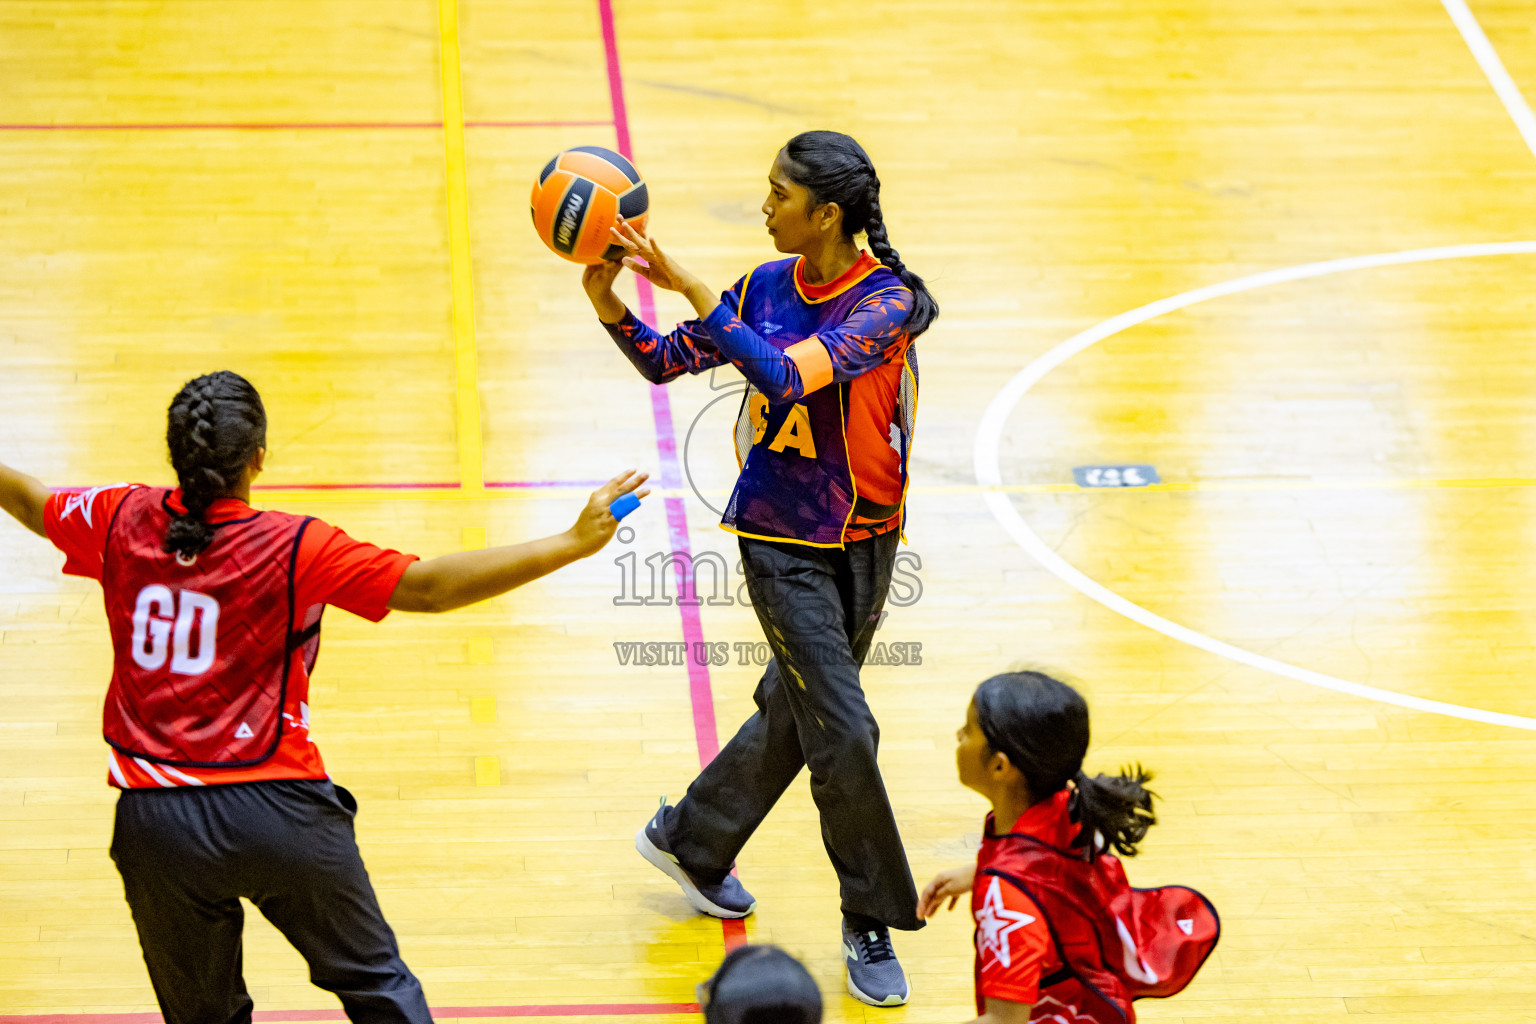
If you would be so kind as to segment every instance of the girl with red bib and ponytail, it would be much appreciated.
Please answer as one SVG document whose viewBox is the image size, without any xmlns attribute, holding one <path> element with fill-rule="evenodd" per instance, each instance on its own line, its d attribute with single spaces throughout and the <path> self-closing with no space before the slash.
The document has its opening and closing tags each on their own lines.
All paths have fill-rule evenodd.
<svg viewBox="0 0 1536 1024">
<path fill-rule="evenodd" d="M 1152 777 L 1138 766 L 1115 776 L 1088 776 L 1081 767 L 1089 742 L 1088 707 L 1076 690 L 1043 673 L 1025 671 L 996 675 L 978 686 L 956 740 L 959 781 L 991 801 L 977 863 L 939 874 L 922 893 L 918 912 L 927 919 L 969 891 L 975 925 L 976 1024 L 1135 1024 L 1134 999 L 1173 996 L 1187 985 L 1216 946 L 1220 928 L 1216 911 L 1202 895 L 1183 886 L 1131 889 L 1116 853 L 1132 857 L 1154 821 L 1152 795 L 1144 786 Z"/>
<path fill-rule="evenodd" d="M 126 484 L 53 494 L 35 479 L 0 465 L 0 508 L 66 553 L 64 572 L 100 581 L 116 659 L 104 711 L 109 783 L 120 790 L 112 848 L 165 1024 L 246 1024 L 253 1010 L 241 971 L 242 896 L 252 902 L 307 959 L 314 984 L 338 995 L 351 1021 L 425 1023 L 431 1019 L 420 984 L 403 962 L 362 863 L 352 828 L 357 805 L 349 792 L 331 782 L 309 732 L 308 684 L 319 649 L 321 615 L 330 604 L 377 623 L 391 611 L 443 612 L 495 597 L 602 549 L 617 529 L 608 504 L 641 486 L 647 476 L 626 471 L 595 492 L 569 531 L 520 545 L 454 554 L 427 561 L 360 542 L 320 520 L 250 507 L 250 492 L 266 458 L 266 414 L 254 386 L 235 373 L 219 371 L 188 382 L 170 405 L 167 440 L 180 487 L 171 489 Z"/>
</svg>

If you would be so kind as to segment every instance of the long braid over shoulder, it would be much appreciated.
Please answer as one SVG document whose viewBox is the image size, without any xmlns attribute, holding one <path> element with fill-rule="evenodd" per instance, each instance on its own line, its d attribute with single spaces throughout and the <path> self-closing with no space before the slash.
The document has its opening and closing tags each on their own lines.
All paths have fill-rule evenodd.
<svg viewBox="0 0 1536 1024">
<path fill-rule="evenodd" d="M 913 306 L 904 328 L 914 338 L 926 330 L 939 313 L 938 304 L 920 277 L 905 266 L 890 241 L 880 202 L 880 182 L 870 159 L 858 142 L 845 134 L 828 131 L 809 131 L 795 136 L 785 146 L 789 175 L 794 182 L 808 189 L 815 207 L 835 202 L 842 211 L 844 231 L 850 238 L 861 231 L 866 233 L 872 255 L 897 275 L 914 296 Z"/>
<path fill-rule="evenodd" d="M 258 392 L 246 379 L 228 370 L 197 377 L 185 385 L 174 398 L 168 410 L 167 443 L 172 465 L 177 475 L 186 512 L 173 520 L 164 543 L 164 550 L 188 559 L 194 558 L 212 544 L 217 528 L 205 521 L 206 512 L 214 501 L 229 494 L 258 450 L 266 445 L 266 414 Z"/>
</svg>

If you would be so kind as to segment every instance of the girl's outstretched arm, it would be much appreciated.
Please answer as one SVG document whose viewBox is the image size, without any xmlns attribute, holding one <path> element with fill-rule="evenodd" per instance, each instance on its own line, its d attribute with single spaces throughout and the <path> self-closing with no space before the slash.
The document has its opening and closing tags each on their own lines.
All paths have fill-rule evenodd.
<svg viewBox="0 0 1536 1024">
<path fill-rule="evenodd" d="M 608 508 L 618 496 L 632 492 L 643 498 L 650 490 L 640 488 L 649 475 L 630 470 L 615 477 L 593 493 L 574 526 L 563 533 L 517 545 L 455 553 L 409 565 L 387 604 L 390 609 L 409 612 L 441 613 L 493 598 L 599 551 L 613 536 L 619 524 Z"/>
<path fill-rule="evenodd" d="M 44 522 L 44 506 L 51 493 L 41 482 L 30 476 L 0 464 L 0 508 L 37 535 L 46 537 Z"/>
</svg>

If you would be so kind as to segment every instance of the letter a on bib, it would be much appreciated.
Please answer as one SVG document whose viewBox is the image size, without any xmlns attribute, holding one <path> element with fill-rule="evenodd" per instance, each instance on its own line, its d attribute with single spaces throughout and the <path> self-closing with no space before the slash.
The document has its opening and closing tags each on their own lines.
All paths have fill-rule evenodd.
<svg viewBox="0 0 1536 1024">
<path fill-rule="evenodd" d="M 788 446 L 797 449 L 802 456 L 815 459 L 817 455 L 807 409 L 802 405 L 797 403 L 791 409 L 783 425 L 770 445 L 770 450 L 782 453 Z"/>
</svg>

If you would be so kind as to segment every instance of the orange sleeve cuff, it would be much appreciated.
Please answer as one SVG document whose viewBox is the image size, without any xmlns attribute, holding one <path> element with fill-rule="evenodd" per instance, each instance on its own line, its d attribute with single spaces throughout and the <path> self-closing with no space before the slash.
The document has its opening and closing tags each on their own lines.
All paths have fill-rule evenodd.
<svg viewBox="0 0 1536 1024">
<path fill-rule="evenodd" d="M 801 376 L 804 394 L 809 394 L 832 382 L 833 378 L 833 370 L 830 354 L 825 345 L 814 335 L 790 346 L 785 351 L 786 356 L 794 363 Z"/>
</svg>

